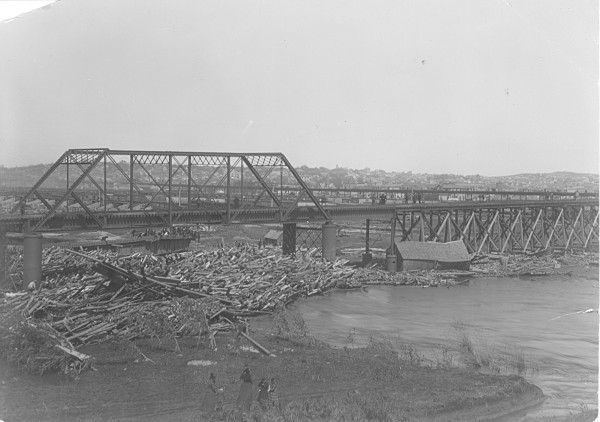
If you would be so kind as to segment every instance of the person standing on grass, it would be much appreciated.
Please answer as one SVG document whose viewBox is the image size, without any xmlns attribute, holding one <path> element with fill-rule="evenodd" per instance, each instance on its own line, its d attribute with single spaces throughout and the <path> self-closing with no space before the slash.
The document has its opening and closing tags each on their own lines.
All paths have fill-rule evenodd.
<svg viewBox="0 0 600 422">
<path fill-rule="evenodd" d="M 252 395 L 252 378 L 249 370 L 247 366 L 240 377 L 242 383 L 240 387 L 239 394 L 237 401 L 237 406 L 243 410 L 249 411 L 250 410 L 253 398 Z"/>
<path fill-rule="evenodd" d="M 268 389 L 269 397 L 270 402 L 273 407 L 279 410 L 281 410 L 278 391 L 277 390 L 277 384 L 275 378 L 271 378 Z"/>
<path fill-rule="evenodd" d="M 217 387 L 215 394 L 216 396 L 216 405 L 215 410 L 218 411 L 222 411 L 224 407 L 224 387 L 222 386 Z"/>
<path fill-rule="evenodd" d="M 269 395 L 268 393 L 269 385 L 265 379 L 266 378 L 262 378 L 258 385 L 259 391 L 257 401 L 258 401 L 260 405 L 262 410 L 266 410 L 268 409 L 269 401 Z"/>
<path fill-rule="evenodd" d="M 216 406 L 216 389 L 215 385 L 216 379 L 215 375 L 211 372 L 208 380 L 204 394 L 200 406 L 200 410 L 207 412 L 211 412 L 215 410 Z"/>
</svg>

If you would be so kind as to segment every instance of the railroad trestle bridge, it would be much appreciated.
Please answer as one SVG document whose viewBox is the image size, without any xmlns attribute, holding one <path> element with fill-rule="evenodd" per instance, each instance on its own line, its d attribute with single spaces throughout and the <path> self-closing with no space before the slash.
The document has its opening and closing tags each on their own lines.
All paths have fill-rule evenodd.
<svg viewBox="0 0 600 422">
<path fill-rule="evenodd" d="M 12 203 L 8 213 L 0 217 L 0 238 L 7 232 L 23 232 L 27 226 L 33 233 L 70 230 L 104 230 L 197 224 L 221 224 L 278 223 L 284 226 L 284 250 L 296 245 L 296 224 L 309 222 L 323 224 L 323 234 L 337 221 L 358 220 L 373 218 L 389 221 L 390 230 L 399 241 L 430 241 L 445 242 L 462 239 L 471 254 L 529 252 L 550 248 L 586 251 L 598 247 L 598 192 L 580 194 L 563 192 L 552 195 L 547 192 L 494 192 L 494 198 L 508 198 L 503 200 L 350 205 L 346 204 L 326 205 L 305 182 L 282 153 L 221 153 L 113 150 L 104 149 L 72 149 L 65 152 L 36 183 Z"/>
</svg>

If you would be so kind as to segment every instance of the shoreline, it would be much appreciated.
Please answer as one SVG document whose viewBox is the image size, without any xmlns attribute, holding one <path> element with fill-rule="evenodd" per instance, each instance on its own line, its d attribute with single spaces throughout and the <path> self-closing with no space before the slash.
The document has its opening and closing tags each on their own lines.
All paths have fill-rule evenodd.
<svg viewBox="0 0 600 422">
<path fill-rule="evenodd" d="M 245 342 L 244 347 L 235 352 L 236 340 L 229 332 L 217 335 L 218 352 L 203 345 L 198 349 L 194 338 L 180 339 L 181 353 L 174 352 L 171 344 L 166 342 L 160 345 L 150 340 L 135 341 L 135 347 L 125 343 L 105 343 L 82 347 L 81 351 L 95 356 L 94 371 L 83 373 L 79 380 L 66 380 L 59 374 L 37 377 L 26 375 L 0 364 L 0 406 L 4 420 L 57 420 L 74 421 L 111 420 L 128 421 L 147 420 L 151 421 L 260 420 L 267 422 L 302 416 L 303 420 L 327 421 L 346 420 L 364 420 L 365 415 L 379 415 L 371 420 L 401 420 L 431 422 L 452 421 L 490 421 L 502 416 L 534 407 L 545 399 L 540 389 L 518 376 L 486 375 L 458 368 L 431 368 L 417 365 L 404 357 L 396 358 L 384 342 L 374 342 L 363 348 L 331 348 L 314 341 L 308 336 L 293 332 L 287 333 L 285 338 L 259 328 L 251 334 L 275 355 L 260 354 Z M 261 410 L 256 401 L 245 417 L 235 406 L 239 374 L 246 365 L 253 373 L 253 386 L 262 378 L 277 377 L 283 410 L 279 412 L 274 409 Z M 223 413 L 200 413 L 199 408 L 208 372 L 215 372 L 219 384 L 225 388 L 225 404 Z M 211 366 L 190 366 L 190 362 L 213 362 Z M 358 418 L 353 418 L 354 411 L 363 414 Z"/>
</svg>

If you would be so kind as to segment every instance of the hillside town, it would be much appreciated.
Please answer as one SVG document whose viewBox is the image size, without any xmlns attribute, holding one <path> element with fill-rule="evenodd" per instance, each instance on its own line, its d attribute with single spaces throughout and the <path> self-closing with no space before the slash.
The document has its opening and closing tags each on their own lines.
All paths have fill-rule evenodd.
<svg viewBox="0 0 600 422">
<path fill-rule="evenodd" d="M 305 182 L 312 188 L 347 189 L 368 189 L 372 188 L 401 189 L 451 189 L 474 190 L 532 190 L 598 192 L 599 174 L 566 172 L 540 173 L 530 173 L 501 176 L 415 173 L 411 171 L 387 171 L 367 168 L 355 169 L 340 167 L 332 169 L 302 165 L 296 169 Z M 8 168 L 0 165 L 0 187 L 23 188 L 31 187 L 50 168 L 51 164 L 40 164 L 29 166 Z M 44 186 L 53 188 L 66 187 L 68 173 L 59 167 L 54 173 L 54 177 L 48 180 Z M 113 184 L 112 188 L 119 189 L 121 184 L 125 186 L 126 180 L 110 162 L 106 169 Z M 136 168 L 134 174 L 135 180 L 151 182 L 143 168 Z M 281 180 L 278 174 L 271 174 L 272 182 L 287 184 L 292 183 L 289 175 L 284 175 Z M 167 177 L 168 171 L 166 165 L 155 165 L 152 171 Z M 215 167 L 207 167 L 200 170 L 199 178 L 208 177 L 215 171 Z M 184 183 L 185 173 L 181 172 L 173 176 L 173 183 Z M 92 184 L 84 182 L 82 188 L 93 188 Z M 118 164 L 124 168 L 128 168 L 128 163 L 122 162 Z M 240 175 L 233 172 L 232 179 L 239 179 Z M 224 167 L 221 172 L 225 172 Z"/>
</svg>

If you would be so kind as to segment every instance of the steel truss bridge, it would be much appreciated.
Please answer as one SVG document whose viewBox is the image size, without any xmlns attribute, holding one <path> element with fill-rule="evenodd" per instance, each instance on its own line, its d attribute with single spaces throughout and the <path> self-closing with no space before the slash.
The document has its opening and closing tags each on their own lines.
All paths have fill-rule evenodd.
<svg viewBox="0 0 600 422">
<path fill-rule="evenodd" d="M 70 149 L 64 153 L 32 187 L 23 193 L 5 216 L 0 217 L 0 236 L 9 231 L 22 232 L 27 225 L 35 232 L 74 230 L 102 230 L 187 224 L 278 223 L 287 224 L 369 218 L 388 219 L 398 241 L 441 241 L 463 240 L 471 253 L 534 251 L 546 248 L 589 250 L 598 246 L 598 196 L 596 192 L 577 197 L 571 193 L 562 193 L 549 200 L 547 192 L 487 192 L 505 200 L 371 205 L 323 205 L 315 194 L 317 190 L 309 188 L 285 156 L 280 153 L 221 153 L 117 150 L 103 149 Z M 57 181 L 64 184 L 63 188 L 56 188 Z M 468 191 L 476 195 L 481 192 Z"/>
</svg>

